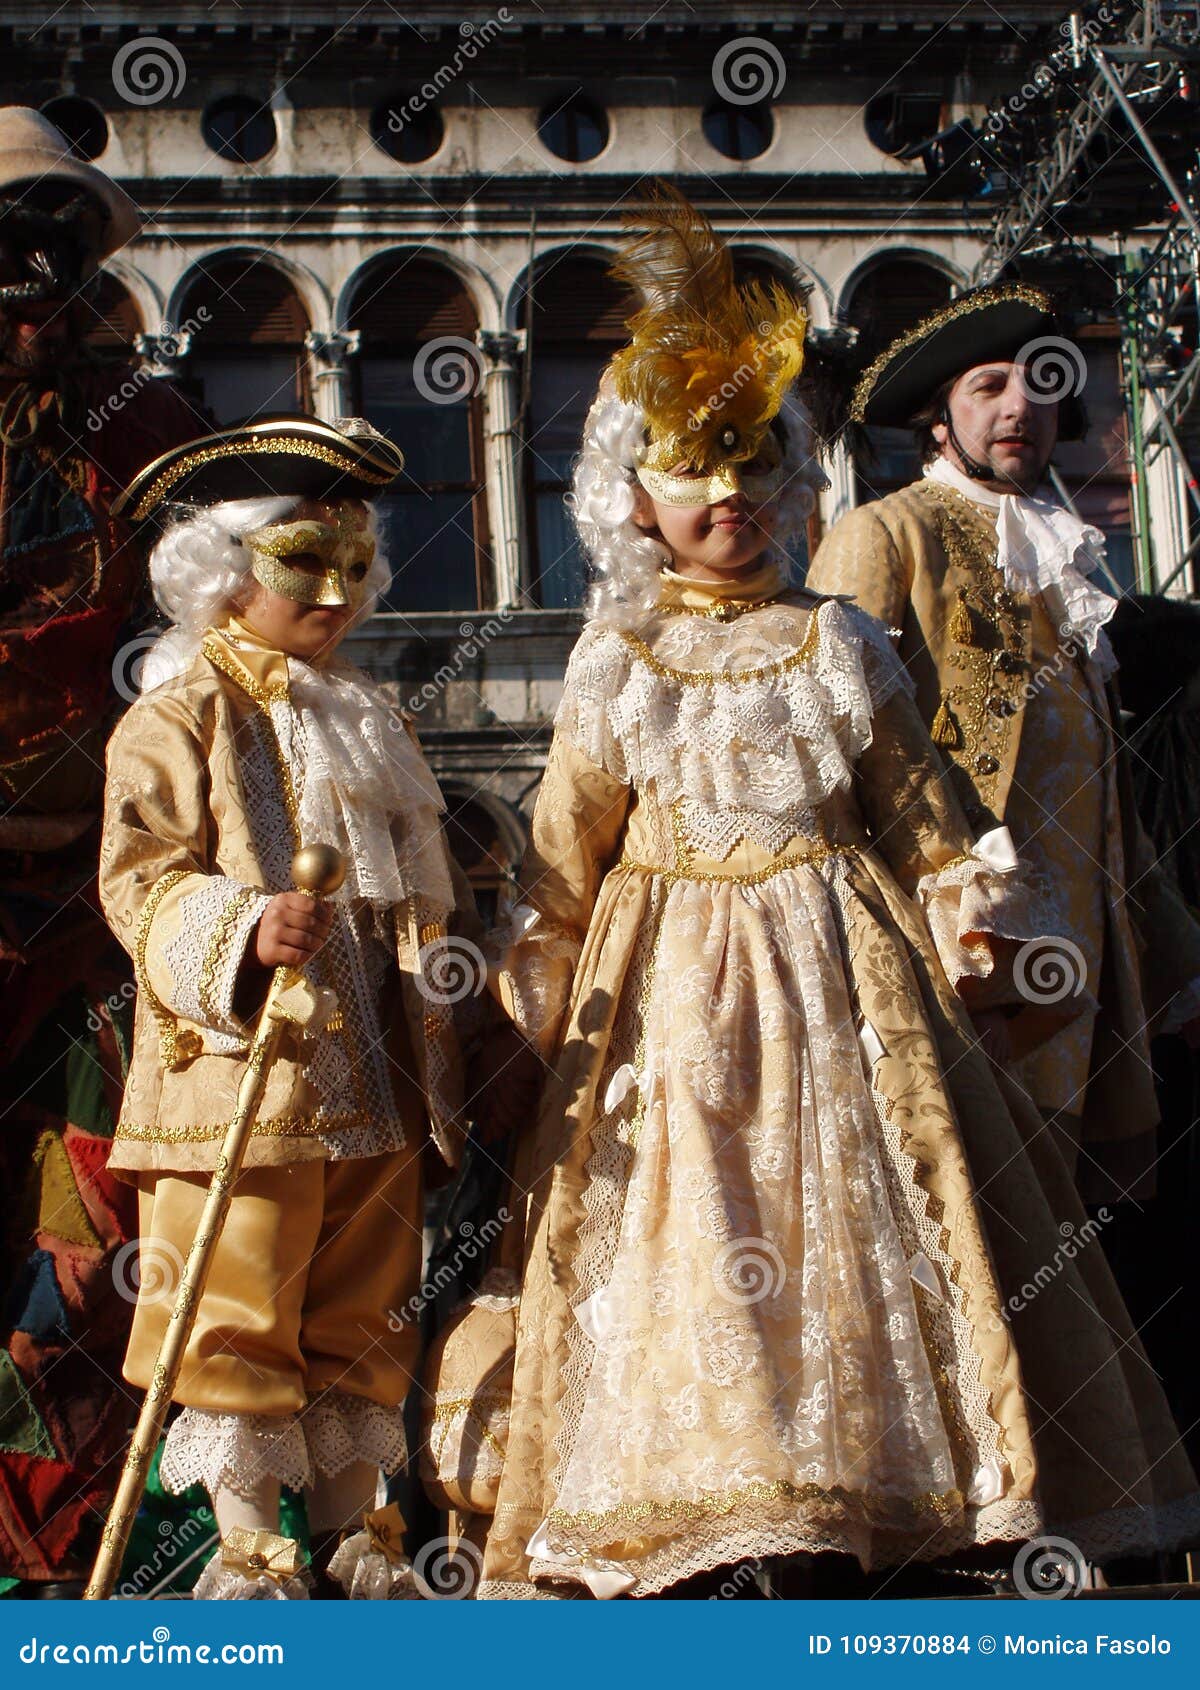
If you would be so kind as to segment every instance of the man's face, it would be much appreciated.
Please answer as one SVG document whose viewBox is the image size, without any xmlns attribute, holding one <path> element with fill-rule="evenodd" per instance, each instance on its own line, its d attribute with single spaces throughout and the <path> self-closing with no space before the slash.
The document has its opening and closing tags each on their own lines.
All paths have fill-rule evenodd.
<svg viewBox="0 0 1200 1690">
<path fill-rule="evenodd" d="M 955 437 L 965 453 L 993 472 L 982 484 L 997 492 L 1034 493 L 1042 480 L 1057 439 L 1059 407 L 1057 401 L 1046 401 L 1028 391 L 1023 364 L 998 360 L 969 369 L 952 384 L 947 403 Z M 965 468 L 944 423 L 936 423 L 932 431 L 946 458 L 958 468 Z"/>
</svg>

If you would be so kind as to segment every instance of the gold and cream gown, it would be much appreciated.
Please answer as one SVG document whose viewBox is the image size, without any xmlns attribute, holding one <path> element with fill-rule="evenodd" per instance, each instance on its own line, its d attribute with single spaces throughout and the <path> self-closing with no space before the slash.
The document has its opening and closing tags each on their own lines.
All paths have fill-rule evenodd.
<svg viewBox="0 0 1200 1690">
<path fill-rule="evenodd" d="M 1056 1224 L 1073 1199 L 1066 1169 L 1018 1094 L 1009 1107 L 949 984 L 973 975 L 998 1003 L 1011 994 L 992 939 L 1032 937 L 1035 914 L 999 833 L 974 845 L 880 623 L 837 601 L 776 589 L 762 570 L 739 602 L 668 576 L 661 605 L 634 629 L 591 622 L 571 658 L 500 985 L 511 1012 L 552 1063 L 539 1121 L 522 1154 L 533 1171 L 507 1455 L 487 1540 L 480 1597 L 644 1594 L 742 1557 L 840 1549 L 871 1567 L 1066 1527 L 1090 1555 L 1177 1538 L 1200 1519 L 1200 1499 L 1162 1397 L 1097 1249 L 1064 1237 Z"/>
</svg>

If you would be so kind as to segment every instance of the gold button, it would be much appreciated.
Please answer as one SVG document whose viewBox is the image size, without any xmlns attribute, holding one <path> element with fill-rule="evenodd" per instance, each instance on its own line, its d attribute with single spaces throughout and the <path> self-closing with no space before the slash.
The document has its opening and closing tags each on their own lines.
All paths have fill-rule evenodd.
<svg viewBox="0 0 1200 1690">
<path fill-rule="evenodd" d="M 988 701 L 988 708 L 993 714 L 1003 717 L 1007 717 L 1013 715 L 1014 707 L 1010 700 L 999 695 L 993 695 Z"/>
<path fill-rule="evenodd" d="M 998 761 L 991 753 L 982 753 L 976 757 L 974 765 L 977 772 L 985 776 L 995 773 L 999 767 Z"/>
</svg>

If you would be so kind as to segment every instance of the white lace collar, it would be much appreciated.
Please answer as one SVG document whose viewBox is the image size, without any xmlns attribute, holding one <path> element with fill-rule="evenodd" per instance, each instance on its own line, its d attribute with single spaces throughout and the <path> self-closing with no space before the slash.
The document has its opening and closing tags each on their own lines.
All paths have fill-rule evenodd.
<svg viewBox="0 0 1200 1690">
<path fill-rule="evenodd" d="M 1118 667 L 1104 628 L 1116 610 L 1117 600 L 1088 578 L 1103 560 L 1105 541 L 1100 530 L 1081 521 L 1055 500 L 1016 494 L 997 494 L 967 477 L 942 456 L 924 468 L 926 477 L 951 488 L 997 517 L 997 564 L 1010 591 L 1043 594 L 1062 640 L 1081 643 L 1104 679 Z"/>
</svg>

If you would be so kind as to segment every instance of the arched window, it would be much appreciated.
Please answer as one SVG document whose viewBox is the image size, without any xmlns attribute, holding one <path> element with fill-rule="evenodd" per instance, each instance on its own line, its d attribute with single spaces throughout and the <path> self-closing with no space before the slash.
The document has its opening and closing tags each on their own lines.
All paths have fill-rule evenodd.
<svg viewBox="0 0 1200 1690">
<path fill-rule="evenodd" d="M 855 288 L 845 313 L 847 322 L 859 330 L 863 359 L 867 361 L 917 322 L 949 301 L 951 284 L 948 278 L 932 265 L 912 257 L 885 260 L 866 273 Z M 858 454 L 855 464 L 858 503 L 865 503 L 916 480 L 920 473 L 920 459 L 911 430 L 873 427 L 867 430 L 871 451 Z"/>
<path fill-rule="evenodd" d="M 477 609 L 486 600 L 488 571 L 488 538 L 481 408 L 482 357 L 475 344 L 477 313 L 465 286 L 450 269 L 420 256 L 400 256 L 368 269 L 353 293 L 348 326 L 362 337 L 354 368 L 355 410 L 397 443 L 406 455 L 406 470 L 399 484 L 380 502 L 394 581 L 386 602 L 390 609 L 412 611 Z"/>
<path fill-rule="evenodd" d="M 310 325 L 306 311 L 289 278 L 269 262 L 247 257 L 221 259 L 200 269 L 178 308 L 177 330 L 191 330 L 191 344 L 186 366 L 187 379 L 199 389 L 197 395 L 222 425 L 268 413 L 312 409 L 304 339 Z"/>
<path fill-rule="evenodd" d="M 107 356 L 133 359 L 135 355 L 134 343 L 143 328 L 138 307 L 126 287 L 110 272 L 101 272 L 95 289 L 83 298 L 84 340 L 90 348 Z"/>
<path fill-rule="evenodd" d="M 627 340 L 625 320 L 637 307 L 637 299 L 608 276 L 606 262 L 598 257 L 551 255 L 535 272 L 522 307 L 522 322 L 531 337 L 529 409 L 524 432 L 526 487 L 533 593 L 543 608 L 572 607 L 582 602 L 586 564 L 564 498 L 569 490 L 572 463 L 579 450 L 585 417 L 595 396 L 602 371 L 610 356 Z"/>
</svg>

